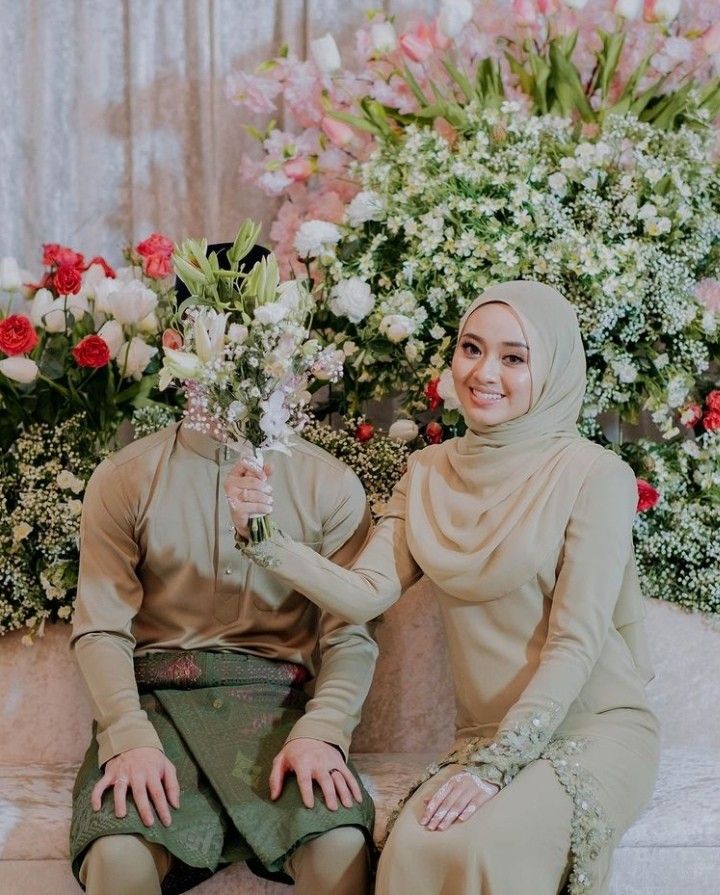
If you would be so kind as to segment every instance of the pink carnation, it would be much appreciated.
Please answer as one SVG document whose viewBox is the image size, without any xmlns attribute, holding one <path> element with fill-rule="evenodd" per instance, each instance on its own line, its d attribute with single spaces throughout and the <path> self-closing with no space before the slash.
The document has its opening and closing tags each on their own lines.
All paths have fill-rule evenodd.
<svg viewBox="0 0 720 895">
<path fill-rule="evenodd" d="M 330 190 L 312 196 L 308 205 L 307 214 L 308 219 L 316 219 L 328 221 L 336 224 L 342 221 L 345 211 L 346 206 L 336 191 Z"/>
<path fill-rule="evenodd" d="M 694 293 L 696 297 L 709 311 L 716 312 L 720 312 L 720 281 L 712 278 L 707 278 L 702 280 L 696 285 Z"/>
</svg>

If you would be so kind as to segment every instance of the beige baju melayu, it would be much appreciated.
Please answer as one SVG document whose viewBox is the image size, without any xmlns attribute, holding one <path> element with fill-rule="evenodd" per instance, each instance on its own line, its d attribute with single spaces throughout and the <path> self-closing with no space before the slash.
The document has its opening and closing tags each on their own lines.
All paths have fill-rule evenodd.
<svg viewBox="0 0 720 895">
<path fill-rule="evenodd" d="M 279 532 L 265 545 L 245 548 L 260 563 L 272 563 L 280 581 L 290 581 L 321 606 L 357 623 L 383 612 L 424 572 L 433 584 L 447 635 L 457 703 L 456 750 L 433 767 L 410 795 L 392 829 L 380 862 L 377 891 L 382 895 L 556 895 L 567 882 L 571 894 L 607 892 L 612 848 L 651 795 L 658 760 L 658 729 L 643 692 L 649 676 L 642 623 L 644 611 L 633 558 L 632 526 L 637 500 L 635 475 L 615 454 L 581 438 L 575 427 L 585 388 L 585 365 L 578 325 L 572 308 L 553 288 L 518 281 L 489 289 L 467 312 L 487 302 L 504 302 L 516 315 L 528 340 L 532 383 L 531 407 L 523 417 L 415 453 L 380 525 L 350 571 L 336 567 Z M 424 801 L 464 766 L 502 788 L 467 821 L 432 832 L 420 825 Z"/>
<path fill-rule="evenodd" d="M 377 647 L 365 623 L 347 623 L 328 611 L 319 610 L 294 588 L 254 565 L 238 551 L 223 483 L 239 454 L 183 424 L 166 428 L 125 448 L 99 465 L 88 486 L 83 509 L 80 577 L 71 644 L 91 698 L 96 723 L 99 765 L 134 747 L 164 747 L 141 705 L 133 665 L 136 657 L 167 650 L 227 651 L 298 664 L 314 679 L 314 694 L 287 739 L 308 737 L 336 745 L 346 757 L 374 671 Z M 318 448 L 298 438 L 290 455 L 273 454 L 274 482 L 281 506 L 275 514 L 278 522 L 309 549 L 347 564 L 366 539 L 370 520 L 361 482 L 345 465 Z M 286 868 L 294 877 L 306 872 L 305 891 L 354 891 L 351 879 L 339 883 L 360 849 L 363 859 L 351 872 L 360 888 L 366 872 L 362 833 L 349 829 L 328 833 L 296 850 Z M 109 892 L 111 866 L 124 865 L 116 849 L 125 847 L 128 865 L 146 864 L 145 877 L 156 867 L 161 878 L 167 868 L 167 855 L 155 846 L 151 856 L 138 857 L 144 850 L 132 836 L 114 836 L 96 840 L 80 878 L 87 879 L 95 852 L 95 875 L 106 880 L 90 890 Z"/>
</svg>

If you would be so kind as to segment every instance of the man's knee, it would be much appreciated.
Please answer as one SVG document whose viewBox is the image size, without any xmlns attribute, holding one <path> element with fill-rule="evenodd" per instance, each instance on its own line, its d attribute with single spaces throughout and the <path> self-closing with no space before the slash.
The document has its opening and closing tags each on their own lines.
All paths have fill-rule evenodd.
<svg viewBox="0 0 720 895">
<path fill-rule="evenodd" d="M 302 892 L 316 892 L 320 895 L 324 892 L 352 892 L 363 893 L 367 889 L 369 877 L 369 856 L 365 835 L 361 829 L 353 826 L 337 827 L 321 835 L 300 846 L 287 862 L 286 869 L 295 881 L 297 889 Z"/>
<path fill-rule="evenodd" d="M 95 840 L 89 848 L 81 866 L 80 879 L 90 893 L 122 892 L 153 893 L 160 891 L 160 884 L 167 872 L 170 860 L 167 851 L 161 846 L 149 843 L 137 835 L 109 835 Z"/>
</svg>

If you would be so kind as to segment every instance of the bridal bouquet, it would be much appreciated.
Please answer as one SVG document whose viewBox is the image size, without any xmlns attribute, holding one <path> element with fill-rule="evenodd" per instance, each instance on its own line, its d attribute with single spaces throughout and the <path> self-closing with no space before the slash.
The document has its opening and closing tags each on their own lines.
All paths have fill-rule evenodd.
<svg viewBox="0 0 720 895">
<path fill-rule="evenodd" d="M 264 450 L 288 451 L 289 439 L 306 424 L 312 385 L 338 380 L 342 374 L 342 352 L 323 346 L 309 334 L 314 302 L 306 281 L 296 279 L 281 283 L 277 261 L 272 254 L 262 259 L 248 272 L 240 270 L 241 262 L 255 243 L 260 227 L 247 220 L 242 226 L 228 254 L 229 269 L 222 269 L 216 253 L 208 255 L 206 240 L 186 240 L 173 256 L 176 272 L 192 294 L 178 309 L 175 326 L 163 335 L 164 357 L 158 385 L 164 390 L 174 381 L 183 385 L 190 399 L 186 415 L 191 426 L 232 446 L 262 469 Z M 272 533 L 272 521 L 265 516 L 250 520 L 251 540 L 259 543 Z"/>
</svg>

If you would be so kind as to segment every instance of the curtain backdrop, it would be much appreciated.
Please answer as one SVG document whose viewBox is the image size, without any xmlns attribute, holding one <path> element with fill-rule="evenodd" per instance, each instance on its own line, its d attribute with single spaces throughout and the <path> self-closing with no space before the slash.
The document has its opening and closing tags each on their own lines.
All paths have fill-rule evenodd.
<svg viewBox="0 0 720 895">
<path fill-rule="evenodd" d="M 0 0 L 0 69 L 3 87 L 0 93 L 0 256 L 12 255 L 33 273 L 40 269 L 41 242 L 62 242 L 88 254 L 104 254 L 111 263 L 120 261 L 122 247 L 157 229 L 173 238 L 206 235 L 211 241 L 230 238 L 245 215 L 269 222 L 273 212 L 272 201 L 239 178 L 240 158 L 255 142 L 242 130 L 242 123 L 260 124 L 263 119 L 233 105 L 225 96 L 225 78 L 232 70 L 252 69 L 287 41 L 302 57 L 311 39 L 332 32 L 344 54 L 353 54 L 353 28 L 367 10 L 381 8 L 396 15 L 399 26 L 437 8 L 437 0 L 75 0 Z"/>
</svg>

